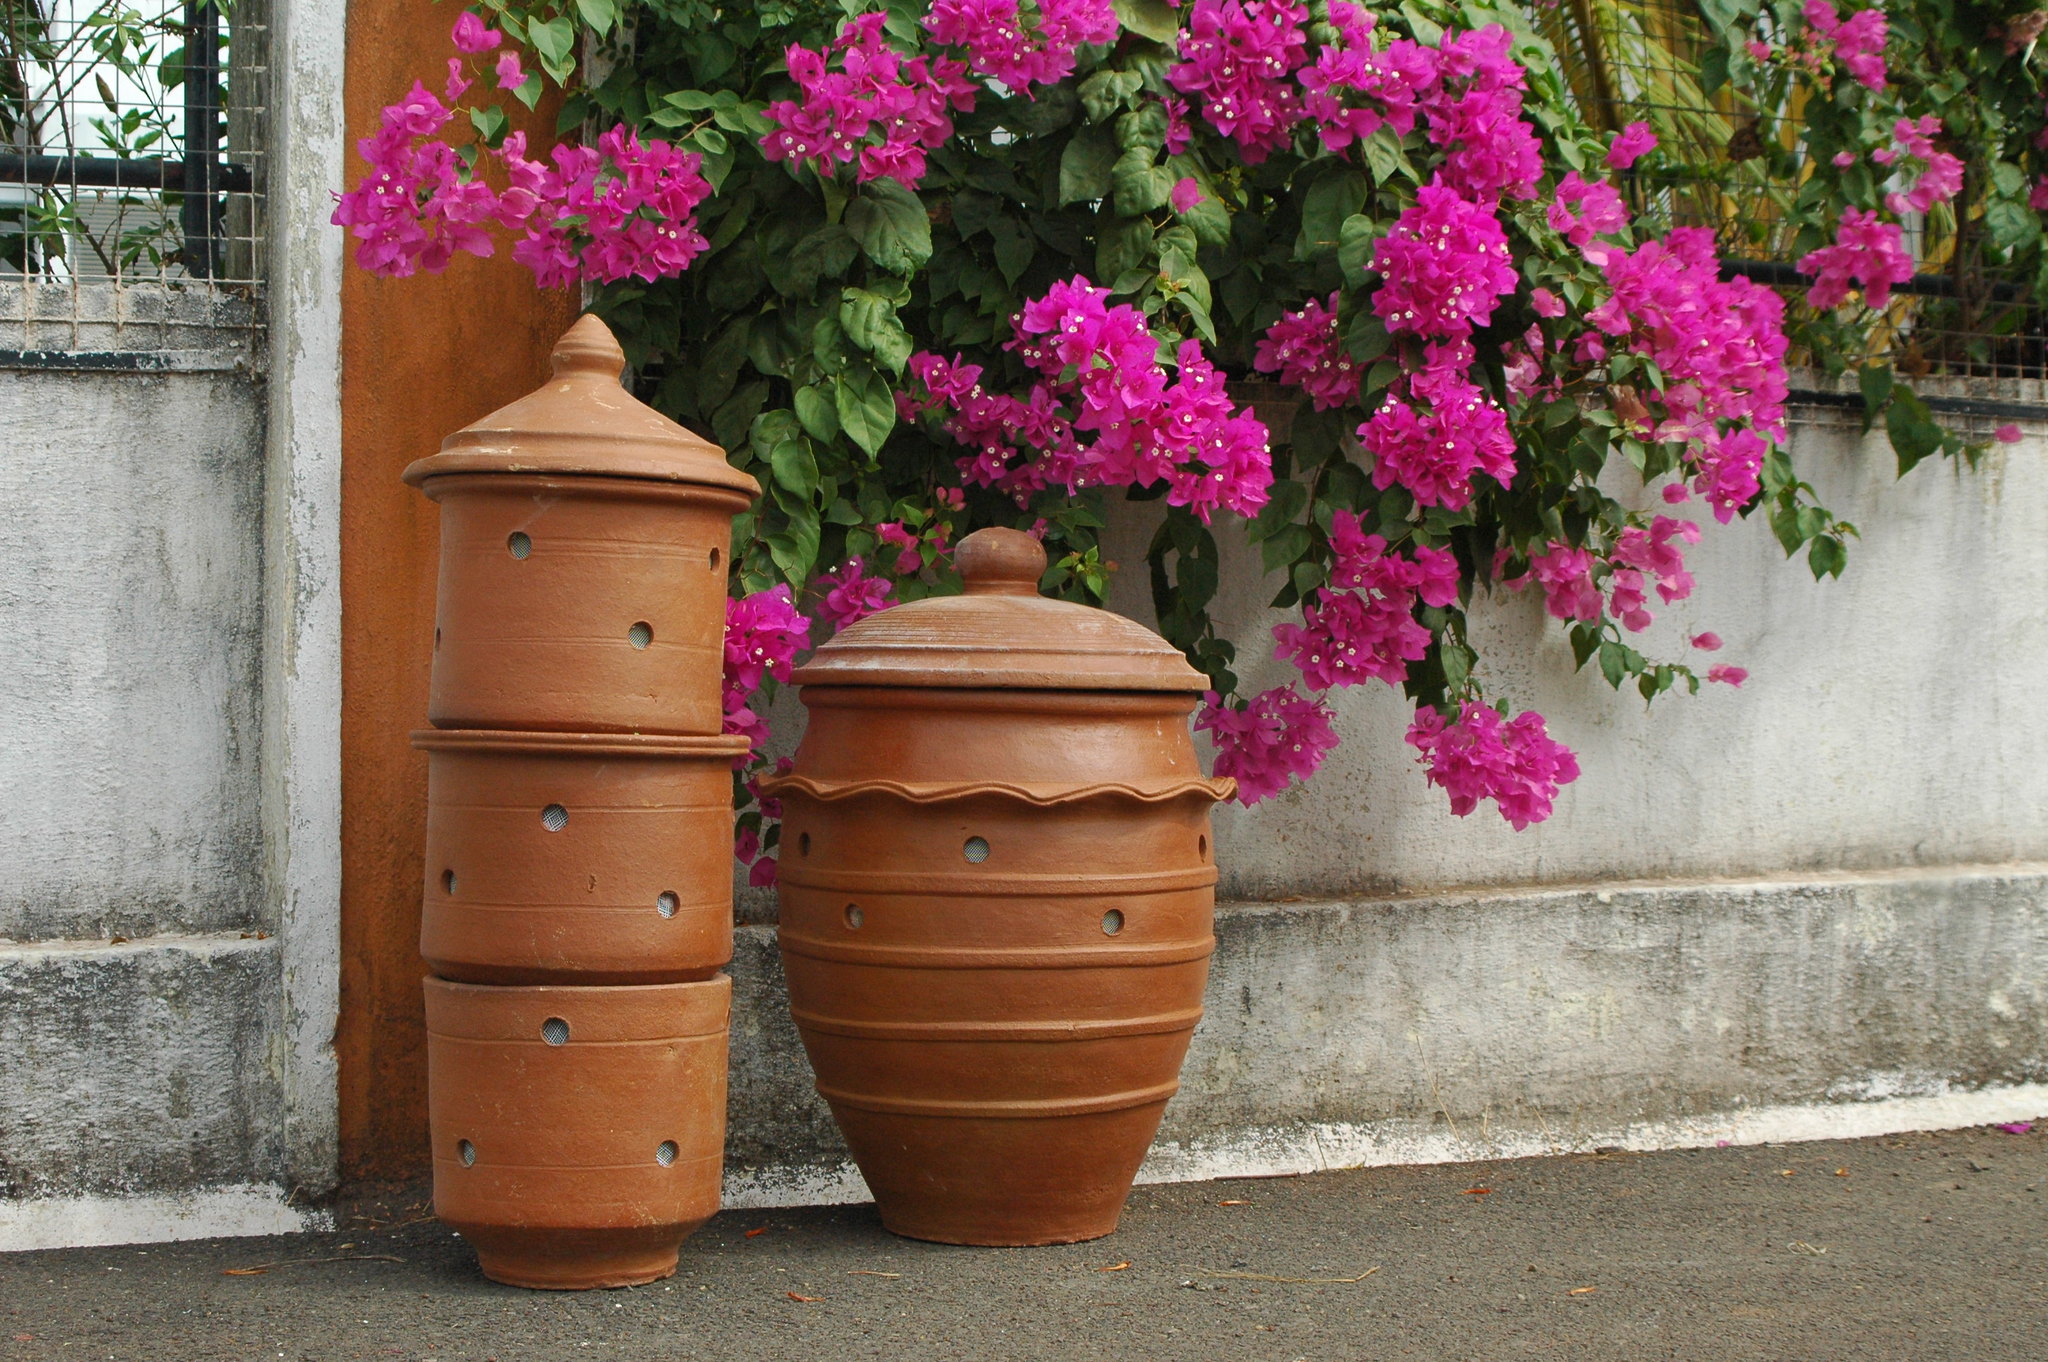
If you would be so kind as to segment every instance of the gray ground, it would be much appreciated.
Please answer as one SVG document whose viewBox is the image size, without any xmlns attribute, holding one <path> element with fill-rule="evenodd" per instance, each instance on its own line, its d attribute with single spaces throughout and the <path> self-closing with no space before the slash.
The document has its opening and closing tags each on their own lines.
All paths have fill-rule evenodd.
<svg viewBox="0 0 2048 1362">
<path fill-rule="evenodd" d="M 1985 1130 L 1851 1142 L 1633 1155 L 1613 1154 L 1137 1189 L 1117 1235 L 1091 1244 L 1036 1250 L 967 1250 L 900 1241 L 881 1229 L 871 1207 L 726 1212 L 687 1243 L 674 1280 L 633 1290 L 564 1295 L 518 1291 L 482 1280 L 465 1245 L 428 1216 L 424 1188 L 391 1189 L 338 1206 L 342 1230 L 332 1234 L 0 1256 L 0 1359 L 239 1359 L 551 1362 L 555 1359 L 1144 1359 L 1604 1359 L 2048 1359 L 2048 1123 L 2023 1136 Z"/>
</svg>

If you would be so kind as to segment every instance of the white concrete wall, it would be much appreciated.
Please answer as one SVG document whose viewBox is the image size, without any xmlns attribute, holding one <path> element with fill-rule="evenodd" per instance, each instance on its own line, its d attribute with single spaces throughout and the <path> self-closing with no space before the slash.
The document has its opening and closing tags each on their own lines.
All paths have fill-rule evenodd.
<svg viewBox="0 0 2048 1362">
<path fill-rule="evenodd" d="M 1798 467 L 1830 508 L 1862 529 L 1842 579 L 1816 583 L 1802 561 L 1788 563 L 1761 516 L 1722 527 L 1705 516 L 1703 541 L 1688 554 L 1699 587 L 1634 641 L 1650 657 L 1737 664 L 1752 672 L 1745 686 L 1704 685 L 1699 696 L 1667 695 L 1647 708 L 1631 686 L 1617 695 L 1592 667 L 1575 673 L 1565 631 L 1543 613 L 1538 591 L 1479 599 L 1471 612 L 1490 693 L 1546 715 L 1553 736 L 1576 750 L 1583 772 L 1546 823 L 1517 834 L 1486 804 L 1466 819 L 1454 817 L 1403 741 L 1413 707 L 1380 682 L 1334 692 L 1342 743 L 1312 782 L 1256 806 L 1218 812 L 1218 851 L 1226 896 L 1250 899 L 1635 879 L 1690 878 L 2048 859 L 2048 714 L 2037 692 L 2048 662 L 2048 442 L 2038 421 L 2023 444 L 1996 447 L 1978 470 L 1930 461 L 1900 481 L 1889 446 L 1847 413 L 1812 406 L 1797 411 L 1793 437 Z M 1229 561 L 1218 609 L 1250 691 L 1297 677 L 1272 655 L 1270 629 L 1288 614 L 1263 608 L 1277 586 L 1225 529 L 1217 534 Z M 1151 612 L 1140 572 L 1125 572 L 1116 604 L 1143 619 Z M 1138 566 L 1150 527 L 1130 526 L 1108 555 Z M 1687 636 L 1711 629 L 1727 646 L 1712 655 L 1687 650 Z"/>
</svg>

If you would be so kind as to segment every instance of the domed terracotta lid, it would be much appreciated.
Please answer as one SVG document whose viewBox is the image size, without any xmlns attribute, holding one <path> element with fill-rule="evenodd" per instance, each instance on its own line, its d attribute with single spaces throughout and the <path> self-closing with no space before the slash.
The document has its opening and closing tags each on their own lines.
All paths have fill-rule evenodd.
<svg viewBox="0 0 2048 1362">
<path fill-rule="evenodd" d="M 1201 692 L 1211 685 L 1174 647 L 1142 625 L 1112 612 L 1039 596 L 1037 586 L 1048 562 L 1042 544 L 1027 533 L 1005 528 L 985 528 L 964 538 L 956 549 L 956 561 L 965 583 L 963 594 L 899 604 L 854 623 L 821 647 L 792 676 L 798 685 L 885 686 Z"/>
<path fill-rule="evenodd" d="M 553 377 L 538 389 L 444 439 L 440 453 L 415 461 L 404 471 L 403 480 L 414 487 L 435 476 L 472 473 L 524 473 L 601 475 L 707 485 L 758 496 L 760 486 L 752 477 L 728 464 L 722 450 L 632 397 L 620 382 L 626 358 L 610 330 L 595 315 L 585 314 L 561 337 L 552 352 Z"/>
</svg>

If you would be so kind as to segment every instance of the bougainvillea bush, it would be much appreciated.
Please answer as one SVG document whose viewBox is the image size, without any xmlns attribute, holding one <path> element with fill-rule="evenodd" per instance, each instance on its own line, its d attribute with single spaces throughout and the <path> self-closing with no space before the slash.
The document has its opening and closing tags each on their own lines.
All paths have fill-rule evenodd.
<svg viewBox="0 0 2048 1362">
<path fill-rule="evenodd" d="M 583 283 L 627 346 L 651 402 L 718 441 L 769 490 L 738 526 L 728 659 L 728 726 L 760 736 L 759 695 L 830 631 L 895 602 L 956 588 L 949 546 L 982 524 L 1028 528 L 1048 546 L 1047 590 L 1096 603 L 1109 585 L 1097 538 L 1115 501 L 1159 501 L 1148 566 L 1161 629 L 1215 685 L 1198 721 L 1249 803 L 1310 777 L 1336 742 L 1328 693 L 1354 684 L 1398 686 L 1416 706 L 1406 743 L 1460 816 L 1489 803 L 1517 829 L 1545 818 L 1577 764 L 1542 717 L 1491 691 L 1465 622 L 1475 592 L 1530 592 L 1608 684 L 1656 695 L 1747 676 L 1700 633 L 1681 657 L 1651 657 L 1633 643 L 1659 610 L 1693 591 L 1687 549 L 1738 516 L 1762 515 L 1818 577 L 1840 573 L 1853 529 L 1816 504 L 1786 450 L 1787 355 L 1859 369 L 1906 462 L 1936 449 L 1969 453 L 1885 367 L 1888 291 L 1913 273 L 1905 232 L 1942 213 L 1974 218 L 2033 192 L 2041 96 L 1950 133 L 1964 98 L 1940 63 L 1967 6 L 1938 33 L 1878 10 L 1709 0 L 1701 12 L 1721 84 L 1796 85 L 1821 158 L 1780 205 L 1810 287 L 1792 299 L 1724 270 L 1712 230 L 1670 225 L 1672 160 L 1658 114 L 1622 124 L 1576 99 L 1535 14 L 1512 5 L 1266 0 L 906 0 L 720 8 L 703 0 L 482 0 L 456 22 L 448 71 L 392 106 L 361 147 L 372 169 L 338 206 L 365 267 L 396 275 L 506 248 L 547 287 Z M 1272 631 L 1289 683 L 1247 695 L 1206 609 L 1218 590 L 1221 535 L 1254 545 L 1289 620 Z M 564 142 L 543 155 L 509 127 L 506 100 L 534 107 L 553 85 L 565 89 Z M 743 814 L 739 847 L 759 883 L 773 878 L 773 806 Z M 1996 253 L 2015 272 L 2039 264 L 2036 222 Z M 1989 55 L 2012 90 L 2031 89 L 2033 52 Z"/>
</svg>

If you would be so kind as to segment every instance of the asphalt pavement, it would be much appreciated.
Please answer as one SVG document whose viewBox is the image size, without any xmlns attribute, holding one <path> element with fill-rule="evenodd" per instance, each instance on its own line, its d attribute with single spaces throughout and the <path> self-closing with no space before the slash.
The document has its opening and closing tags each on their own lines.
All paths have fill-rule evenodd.
<svg viewBox="0 0 2048 1362">
<path fill-rule="evenodd" d="M 561 1362 L 711 1359 L 1200 1362 L 1379 1362 L 1383 1359 L 1733 1360 L 2048 1359 L 2048 1121 L 2020 1134 L 2000 1128 L 1853 1141 L 1384 1169 L 1138 1188 L 1116 1235 L 1092 1243 L 1043 1249 L 961 1249 L 900 1240 L 882 1229 L 871 1206 L 726 1212 L 688 1241 L 674 1279 L 637 1289 L 568 1294 L 526 1292 L 483 1280 L 464 1242 L 432 1218 L 424 1186 L 371 1189 L 337 1204 L 334 1233 L 0 1255 L 0 1359 L 115 1359 L 121 1362 Z"/>
</svg>

